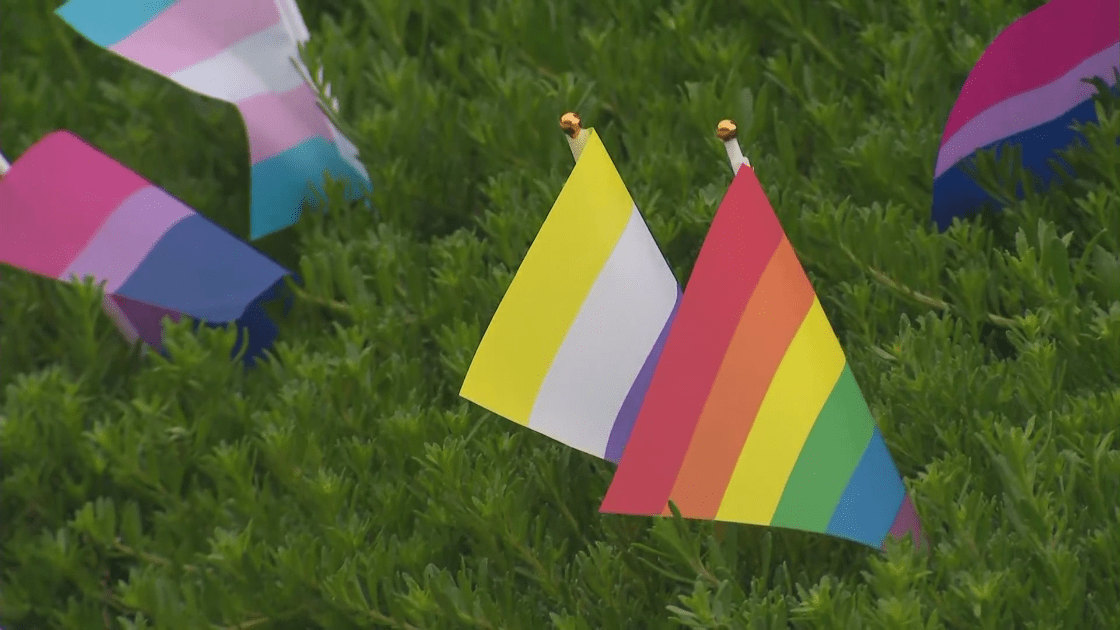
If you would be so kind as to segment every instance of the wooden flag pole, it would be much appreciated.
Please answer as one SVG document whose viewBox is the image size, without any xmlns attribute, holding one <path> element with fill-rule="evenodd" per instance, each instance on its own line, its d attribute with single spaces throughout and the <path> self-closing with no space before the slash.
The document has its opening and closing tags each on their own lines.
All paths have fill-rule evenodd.
<svg viewBox="0 0 1120 630">
<path fill-rule="evenodd" d="M 582 128 L 582 121 L 578 113 L 574 112 L 567 112 L 560 119 L 560 127 L 567 136 L 568 143 L 574 159 L 578 162 L 583 149 L 590 134 L 590 130 Z"/>
<path fill-rule="evenodd" d="M 737 125 L 732 119 L 721 120 L 717 127 L 717 135 L 724 144 L 732 170 L 736 175 L 743 164 L 751 168 L 749 160 L 743 154 L 737 139 Z"/>
</svg>

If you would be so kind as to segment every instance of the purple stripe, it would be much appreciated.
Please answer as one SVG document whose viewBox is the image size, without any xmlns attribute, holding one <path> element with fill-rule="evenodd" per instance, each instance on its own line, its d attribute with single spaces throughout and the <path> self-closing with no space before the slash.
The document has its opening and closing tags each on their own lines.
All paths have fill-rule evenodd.
<svg viewBox="0 0 1120 630">
<path fill-rule="evenodd" d="M 617 415 L 609 437 L 604 457 L 608 461 L 615 463 L 620 461 L 648 389 L 671 327 L 680 305 L 682 293 L 678 284 L 676 301 L 671 313 L 654 345 L 631 387 Z"/>
<path fill-rule="evenodd" d="M 923 537 L 920 521 L 909 495 L 907 495 L 901 505 L 893 523 L 888 533 L 888 537 L 895 539 L 902 539 L 907 533 L 911 534 L 913 542 L 918 549 L 928 548 L 928 541 Z"/>
<path fill-rule="evenodd" d="M 181 315 L 174 311 L 154 306 L 114 294 L 111 298 L 117 310 L 119 310 L 135 333 L 136 337 L 157 350 L 162 350 L 162 318 L 168 317 L 175 322 L 180 321 Z M 122 326 L 122 332 L 134 342 L 135 337 L 129 336 Z"/>
<path fill-rule="evenodd" d="M 973 118 L 945 141 L 939 151 L 934 176 L 938 177 L 958 162 L 981 147 L 1057 118 L 1096 93 L 1096 88 L 1081 79 L 1095 76 L 1103 78 L 1110 86 L 1115 78 L 1110 69 L 1120 64 L 1120 44 L 1114 44 L 1083 61 L 1063 76 L 1048 84 L 999 102 Z"/>
<path fill-rule="evenodd" d="M 68 281 L 73 275 L 80 279 L 86 276 L 94 276 L 98 282 L 106 281 L 105 294 L 115 293 L 128 280 L 155 245 L 175 224 L 195 212 L 158 187 L 149 186 L 139 190 L 124 200 L 102 225 L 84 249 L 67 268 L 59 279 Z"/>
</svg>

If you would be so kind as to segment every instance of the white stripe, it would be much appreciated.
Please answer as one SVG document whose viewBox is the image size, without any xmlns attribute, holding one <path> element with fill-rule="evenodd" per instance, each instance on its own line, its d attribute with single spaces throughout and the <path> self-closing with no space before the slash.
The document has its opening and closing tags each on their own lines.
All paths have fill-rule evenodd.
<svg viewBox="0 0 1120 630">
<path fill-rule="evenodd" d="M 310 34 L 304 22 L 298 7 L 294 0 L 275 0 L 276 7 L 281 17 L 282 22 L 289 33 L 294 40 L 301 43 L 307 42 L 310 38 Z"/>
<path fill-rule="evenodd" d="M 297 46 L 282 24 L 277 24 L 260 32 L 245 38 L 215 56 L 170 75 L 171 79 L 187 88 L 218 99 L 234 103 L 268 92 L 278 93 L 288 91 L 304 83 L 301 73 L 292 64 L 292 58 L 298 60 Z"/>
<path fill-rule="evenodd" d="M 343 160 L 354 168 L 358 172 L 364 176 L 368 182 L 369 176 L 364 166 L 358 159 L 358 150 L 355 145 L 332 124 L 328 122 L 328 125 L 332 133 L 332 137 L 339 152 Z"/>
<path fill-rule="evenodd" d="M 677 282 L 635 206 L 627 226 L 591 289 L 551 365 L 535 401 L 528 426 L 571 447 L 603 458 L 617 414 L 633 383 L 671 314 L 677 298 Z"/>
</svg>

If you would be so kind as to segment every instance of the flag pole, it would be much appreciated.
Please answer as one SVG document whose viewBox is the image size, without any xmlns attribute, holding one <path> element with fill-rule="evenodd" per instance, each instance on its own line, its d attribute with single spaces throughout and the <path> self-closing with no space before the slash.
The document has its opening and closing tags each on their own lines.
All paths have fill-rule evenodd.
<svg viewBox="0 0 1120 630">
<path fill-rule="evenodd" d="M 718 138 L 723 141 L 730 165 L 734 173 L 737 174 L 741 166 L 745 165 L 751 167 L 749 160 L 743 154 L 737 139 L 737 124 L 732 120 L 726 119 L 719 122 L 716 133 Z"/>
<path fill-rule="evenodd" d="M 11 169 L 11 164 L 7 160 L 1 152 L 0 155 L 0 177 L 2 177 Z"/>
<path fill-rule="evenodd" d="M 560 127 L 567 136 L 567 140 L 574 159 L 578 162 L 583 149 L 590 134 L 590 130 L 582 128 L 582 120 L 578 113 L 574 112 L 566 112 L 560 119 Z"/>
</svg>

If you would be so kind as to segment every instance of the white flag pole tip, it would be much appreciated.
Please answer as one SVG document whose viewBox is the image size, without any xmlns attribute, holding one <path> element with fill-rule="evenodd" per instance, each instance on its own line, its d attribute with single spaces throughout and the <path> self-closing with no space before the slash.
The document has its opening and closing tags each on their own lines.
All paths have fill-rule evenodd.
<svg viewBox="0 0 1120 630">
<path fill-rule="evenodd" d="M 717 136 L 724 144 L 731 168 L 736 175 L 741 167 L 744 165 L 751 167 L 749 160 L 743 154 L 737 139 L 737 125 L 733 120 L 727 119 L 721 121 L 717 126 Z"/>
<path fill-rule="evenodd" d="M 0 177 L 4 176 L 10 169 L 11 165 L 3 155 L 4 154 L 0 153 Z"/>
<path fill-rule="evenodd" d="M 562 130 L 567 136 L 567 140 L 574 159 L 578 162 L 580 156 L 591 131 L 582 127 L 582 121 L 578 113 L 574 112 L 569 112 L 560 117 L 560 126 Z"/>
</svg>

